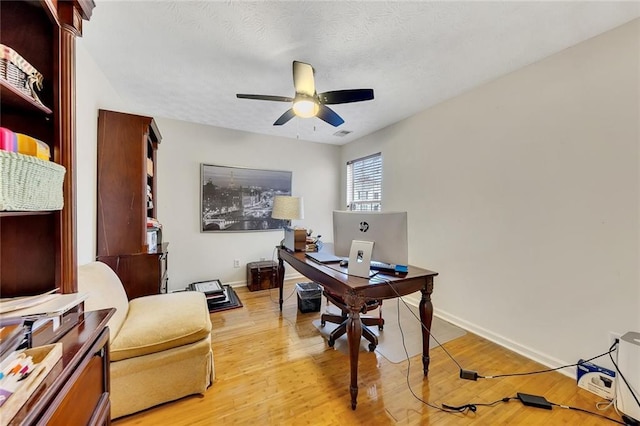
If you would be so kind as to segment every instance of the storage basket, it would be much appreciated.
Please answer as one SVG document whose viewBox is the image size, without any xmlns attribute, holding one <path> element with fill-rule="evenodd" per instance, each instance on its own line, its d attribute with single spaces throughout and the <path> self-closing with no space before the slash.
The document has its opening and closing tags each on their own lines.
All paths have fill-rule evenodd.
<svg viewBox="0 0 640 426">
<path fill-rule="evenodd" d="M 29 63 L 14 50 L 0 43 L 0 77 L 6 80 L 12 86 L 38 103 L 42 104 L 36 93 L 35 89 L 42 90 L 43 76 Z"/>
<path fill-rule="evenodd" d="M 0 150 L 0 210 L 11 211 L 61 210 L 63 206 L 63 195 L 62 186 L 66 169 L 62 166 L 52 162 L 41 160 L 32 156 Z"/>
</svg>

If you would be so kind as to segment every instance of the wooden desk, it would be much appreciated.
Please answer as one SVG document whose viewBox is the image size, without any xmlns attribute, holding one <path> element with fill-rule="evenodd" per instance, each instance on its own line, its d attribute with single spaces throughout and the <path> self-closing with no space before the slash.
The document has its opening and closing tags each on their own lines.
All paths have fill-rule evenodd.
<svg viewBox="0 0 640 426">
<path fill-rule="evenodd" d="M 377 299 L 389 299 L 410 294 L 419 290 L 422 295 L 419 305 L 420 318 L 423 325 L 422 331 L 423 343 L 423 370 L 425 377 L 428 373 L 429 361 L 429 343 L 433 312 L 431 297 L 433 289 L 433 278 L 438 274 L 432 271 L 410 266 L 407 274 L 395 275 L 380 273 L 369 279 L 346 275 L 347 268 L 342 268 L 337 264 L 320 264 L 306 257 L 304 252 L 297 252 L 293 253 L 279 246 L 278 250 L 279 304 L 282 312 L 283 300 L 284 266 L 285 261 L 303 275 L 337 294 L 342 295 L 349 309 L 347 328 L 347 337 L 349 346 L 351 378 L 350 389 L 352 410 L 356 408 L 358 390 L 357 375 L 359 351 L 362 328 L 360 320 L 360 312 L 363 306 L 368 300 Z"/>
</svg>

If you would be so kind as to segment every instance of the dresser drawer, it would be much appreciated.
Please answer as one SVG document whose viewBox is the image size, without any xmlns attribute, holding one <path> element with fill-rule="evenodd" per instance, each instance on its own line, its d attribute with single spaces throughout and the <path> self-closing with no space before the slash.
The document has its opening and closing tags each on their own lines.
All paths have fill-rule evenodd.
<svg viewBox="0 0 640 426">
<path fill-rule="evenodd" d="M 75 370 L 49 408 L 38 422 L 53 426 L 108 424 L 109 412 L 105 410 L 109 407 L 109 363 L 108 344 L 109 332 L 106 327 L 99 336 L 88 352 L 86 352 Z"/>
</svg>

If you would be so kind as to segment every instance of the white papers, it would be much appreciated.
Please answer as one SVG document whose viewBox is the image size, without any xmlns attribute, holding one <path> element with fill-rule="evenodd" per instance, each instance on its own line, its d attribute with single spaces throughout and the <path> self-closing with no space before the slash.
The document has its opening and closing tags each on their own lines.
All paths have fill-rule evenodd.
<svg viewBox="0 0 640 426">
<path fill-rule="evenodd" d="M 56 316 L 61 315 L 79 304 L 88 297 L 88 293 L 71 293 L 69 294 L 48 294 L 46 300 L 31 306 L 20 309 L 14 309 L 9 311 L 11 316 L 31 317 L 44 316 Z"/>
<path fill-rule="evenodd" d="M 55 289 L 38 295 L 32 296 L 9 298 L 0 299 L 0 314 L 5 313 L 38 305 L 51 300 L 55 298 L 54 292 L 57 290 Z"/>
</svg>

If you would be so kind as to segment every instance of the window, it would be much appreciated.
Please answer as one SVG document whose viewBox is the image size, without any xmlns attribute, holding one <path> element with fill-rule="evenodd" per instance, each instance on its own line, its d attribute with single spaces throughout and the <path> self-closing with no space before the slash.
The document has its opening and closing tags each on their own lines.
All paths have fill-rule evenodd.
<svg viewBox="0 0 640 426">
<path fill-rule="evenodd" d="M 348 210 L 361 211 L 381 211 L 382 183 L 382 157 L 380 152 L 372 155 L 347 162 L 347 206 Z"/>
</svg>

